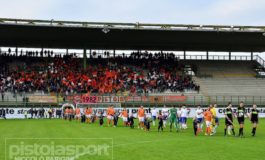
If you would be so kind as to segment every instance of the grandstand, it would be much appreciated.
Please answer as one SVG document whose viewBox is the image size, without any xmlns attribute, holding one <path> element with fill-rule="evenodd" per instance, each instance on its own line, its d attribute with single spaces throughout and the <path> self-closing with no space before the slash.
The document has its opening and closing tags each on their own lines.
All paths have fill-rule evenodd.
<svg viewBox="0 0 265 160">
<path fill-rule="evenodd" d="M 10 49 L 0 51 L 1 60 L 0 82 L 2 101 L 1 105 L 7 105 L 13 102 L 17 104 L 32 104 L 36 105 L 59 104 L 66 102 L 73 102 L 73 96 L 88 94 L 98 96 L 146 96 L 150 98 L 146 101 L 137 101 L 151 105 L 176 104 L 185 103 L 192 106 L 198 104 L 204 105 L 216 101 L 223 105 L 230 101 L 237 104 L 241 99 L 250 104 L 255 102 L 261 105 L 265 105 L 264 91 L 265 87 L 264 72 L 264 60 L 256 54 L 265 50 L 264 28 L 253 26 L 218 26 L 157 24 L 109 23 L 100 23 L 56 21 L 9 19 L 0 19 L 0 26 L 1 31 L 0 46 Z M 168 96 L 185 96 L 185 100 L 179 101 L 167 101 Z M 208 51 L 226 51 L 228 55 L 209 55 Z M 187 55 L 187 51 L 205 51 L 205 55 Z M 232 55 L 231 52 L 248 52 L 250 56 Z M 83 54 L 69 52 L 70 48 L 82 50 Z M 34 101 L 32 96 L 47 97 L 40 101 Z M 65 52 L 59 53 L 52 51 L 57 48 L 65 49 Z M 35 51 L 25 49 L 21 47 L 40 49 Z M 127 101 L 122 103 L 129 105 L 133 102 Z M 36 41 L 36 32 L 41 39 Z M 128 50 L 133 50 L 128 54 Z"/>
<path fill-rule="evenodd" d="M 214 97 L 211 101 L 220 101 L 224 103 L 231 101 L 238 103 L 239 100 L 246 100 L 247 97 L 251 102 L 256 99 L 259 102 L 263 101 L 264 79 L 257 77 L 258 73 L 256 72 L 256 68 L 261 66 L 257 61 L 243 60 L 245 61 L 213 60 L 180 60 L 179 56 L 174 63 L 178 65 L 169 65 L 166 67 L 171 68 L 175 66 L 179 67 L 176 73 L 182 76 L 192 77 L 189 82 L 191 86 L 187 85 L 183 88 L 173 87 L 173 88 L 169 86 L 170 82 L 165 79 L 160 77 L 160 80 L 165 81 L 165 87 L 159 82 L 157 82 L 156 87 L 150 85 L 151 81 L 150 77 L 155 76 L 153 72 L 143 66 L 139 67 L 143 69 L 143 79 L 148 79 L 148 81 L 143 81 L 144 87 L 141 84 L 140 79 L 138 79 L 139 83 L 135 83 L 135 90 L 132 90 L 133 86 L 124 87 L 122 92 L 114 90 L 99 93 L 99 90 L 93 90 L 89 89 L 79 90 L 78 87 L 73 90 L 60 90 L 59 94 L 66 97 L 72 94 L 84 94 L 88 92 L 99 95 L 135 95 L 133 96 L 144 95 L 156 96 L 161 95 L 180 95 L 182 94 L 188 97 L 187 103 L 194 104 L 199 104 L 197 103 L 206 104 L 210 102 L 209 97 Z M 30 73 L 35 72 L 46 72 L 48 68 L 52 67 L 48 65 L 53 62 L 53 59 L 59 59 L 56 57 L 27 57 L 32 62 L 23 65 L 23 61 L 21 61 L 21 57 L 13 57 L 9 61 L 5 59 L 11 57 L 7 56 L 2 56 L 3 64 L 6 64 L 5 71 L 11 75 L 15 73 L 24 73 L 20 70 Z M 5 101 L 14 101 L 23 102 L 27 96 L 34 95 L 41 96 L 55 94 L 58 90 L 52 90 L 51 84 L 47 88 L 37 89 L 33 86 L 27 86 L 27 82 L 23 83 L 27 87 L 23 89 L 14 89 L 21 86 L 22 82 L 18 82 L 17 86 L 12 86 L 5 81 Z M 134 70 L 140 73 L 142 72 L 137 71 L 139 60 L 143 64 L 147 63 L 146 60 L 140 59 L 136 59 L 137 63 L 132 62 L 135 61 L 128 57 L 120 58 L 120 60 L 109 58 L 104 59 L 98 57 L 87 61 L 88 64 L 99 67 L 98 64 L 108 64 L 106 68 L 115 64 L 121 68 L 126 67 Z M 71 59 L 78 61 L 77 66 L 72 68 L 76 68 L 75 72 L 79 72 L 78 68 L 82 68 L 82 65 L 80 65 L 81 59 L 76 57 Z M 189 76 L 189 72 L 184 72 L 188 65 L 192 68 L 188 68 L 194 73 Z M 49 80 L 43 83 L 48 85 L 48 81 L 55 81 L 53 80 Z M 152 67 L 151 70 L 157 69 L 157 67 Z M 85 74 L 83 75 L 91 76 L 91 74 Z M 177 84 L 180 84 L 180 81 L 176 81 Z M 29 64 L 34 64 L 34 68 Z M 14 79 L 19 79 L 19 77 L 15 77 Z M 135 55 L 133 52 L 130 56 Z M 6 75 L 5 79 L 10 76 Z M 234 97 L 232 101 L 230 97 Z M 222 101 L 225 97 L 226 101 Z M 24 65 L 24 68 L 19 68 Z M 149 88 L 146 90 L 143 88 Z M 121 62 L 126 62 L 125 64 Z M 2 87 L 4 86 L 2 82 Z"/>
</svg>

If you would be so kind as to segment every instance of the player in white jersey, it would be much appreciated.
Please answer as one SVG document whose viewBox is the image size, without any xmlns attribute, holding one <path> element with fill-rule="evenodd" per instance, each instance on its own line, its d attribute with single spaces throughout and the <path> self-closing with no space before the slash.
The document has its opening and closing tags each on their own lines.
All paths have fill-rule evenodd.
<svg viewBox="0 0 265 160">
<path fill-rule="evenodd" d="M 166 107 L 166 106 L 165 104 L 162 110 L 163 124 L 164 128 L 166 128 L 167 118 L 168 120 L 169 111 Z"/>
<path fill-rule="evenodd" d="M 187 129 L 188 128 L 187 125 L 187 119 L 189 111 L 187 109 L 185 105 L 183 105 L 181 109 L 180 119 L 181 123 L 182 130 L 183 129 Z"/>
<path fill-rule="evenodd" d="M 153 122 L 153 126 L 155 126 L 156 120 L 158 113 L 157 109 L 154 107 L 151 109 L 151 114 Z"/>
<path fill-rule="evenodd" d="M 203 110 L 200 105 L 198 105 L 196 111 L 195 115 L 196 114 L 195 116 L 197 120 L 198 124 L 198 130 L 199 132 L 202 131 L 203 125 L 203 119 L 204 115 L 203 114 Z"/>
</svg>

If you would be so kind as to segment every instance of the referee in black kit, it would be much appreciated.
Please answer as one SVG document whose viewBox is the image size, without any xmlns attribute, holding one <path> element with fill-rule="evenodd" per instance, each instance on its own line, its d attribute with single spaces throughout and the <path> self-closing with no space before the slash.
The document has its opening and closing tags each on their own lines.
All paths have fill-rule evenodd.
<svg viewBox="0 0 265 160">
<path fill-rule="evenodd" d="M 243 131 L 244 127 L 245 115 L 248 116 L 246 113 L 246 110 L 244 106 L 244 103 L 241 101 L 238 108 L 236 116 L 237 116 L 238 122 L 240 126 L 239 131 L 238 137 L 244 138 L 242 137 L 244 137 L 244 133 Z"/>
<path fill-rule="evenodd" d="M 250 119 L 252 123 L 252 128 L 253 126 L 252 131 L 252 136 L 255 136 L 256 134 L 256 130 L 258 122 L 258 117 L 259 111 L 257 109 L 257 105 L 255 104 L 253 104 L 253 106 L 250 112 Z"/>
<path fill-rule="evenodd" d="M 225 110 L 225 123 L 224 136 L 228 135 L 227 134 L 227 129 L 228 129 L 232 128 L 231 129 L 234 137 L 235 135 L 235 134 L 233 122 L 233 113 L 232 106 L 231 102 L 229 102 L 227 108 Z M 230 134 L 230 131 L 229 132 Z"/>
</svg>

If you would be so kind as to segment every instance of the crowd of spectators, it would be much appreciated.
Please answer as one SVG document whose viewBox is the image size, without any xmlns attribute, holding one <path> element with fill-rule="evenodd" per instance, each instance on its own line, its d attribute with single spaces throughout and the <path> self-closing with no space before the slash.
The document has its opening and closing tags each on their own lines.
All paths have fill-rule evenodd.
<svg viewBox="0 0 265 160">
<path fill-rule="evenodd" d="M 75 54 L 68 54 L 63 56 L 59 55 L 54 55 L 52 51 L 42 53 L 30 52 L 26 54 L 17 55 L 5 53 L 6 54 L 0 54 L 1 63 L 0 76 L 0 89 L 2 96 L 7 91 L 15 94 L 20 93 L 25 93 L 38 91 L 47 92 L 53 92 L 66 95 L 78 93 L 114 94 L 128 92 L 133 95 L 143 93 L 159 93 L 167 91 L 172 92 L 183 92 L 187 90 L 192 90 L 199 91 L 199 86 L 193 83 L 191 76 L 184 74 L 184 67 L 173 53 L 161 53 L 151 54 L 147 52 L 142 53 L 134 52 L 127 56 L 125 54 L 114 57 L 105 58 L 99 57 L 87 59 L 87 66 L 85 70 L 82 63 L 83 59 L 77 58 Z M 37 56 L 40 54 L 46 54 L 46 56 Z"/>
<path fill-rule="evenodd" d="M 14 57 L 19 58 L 19 57 L 23 58 L 30 57 L 44 57 L 53 58 L 51 57 L 56 58 L 62 58 L 63 56 L 63 55 L 58 53 L 54 53 L 54 51 L 52 50 L 29 50 L 31 51 L 20 49 L 19 51 L 16 47 L 16 49 L 12 51 L 10 47 L 7 51 L 2 51 L 1 47 L 0 49 L 0 55 L 6 57 L 10 57 L 10 58 Z M 74 57 L 77 57 L 77 54 L 75 53 L 70 54 Z"/>
</svg>

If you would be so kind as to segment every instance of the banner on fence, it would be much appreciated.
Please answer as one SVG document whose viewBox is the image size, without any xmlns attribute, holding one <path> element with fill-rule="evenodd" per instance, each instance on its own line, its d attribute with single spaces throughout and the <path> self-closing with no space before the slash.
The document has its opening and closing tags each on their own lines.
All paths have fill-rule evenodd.
<svg viewBox="0 0 265 160">
<path fill-rule="evenodd" d="M 85 95 L 79 96 L 81 95 L 77 95 L 75 96 L 70 96 L 66 99 L 69 100 L 73 100 L 73 102 L 78 103 L 119 103 L 132 102 L 155 103 L 185 103 L 187 99 L 187 97 L 185 96 L 124 96 L 99 96 Z"/>
<path fill-rule="evenodd" d="M 86 104 L 95 103 L 121 103 L 125 102 L 125 98 L 122 96 L 94 96 L 88 95 L 85 95 L 81 96 L 75 96 L 70 98 L 73 98 L 73 102 L 76 103 L 81 103 L 85 104 L 88 103 Z"/>
<path fill-rule="evenodd" d="M 187 99 L 187 97 L 185 96 L 164 96 L 164 101 L 168 103 L 174 102 L 173 103 L 175 102 L 176 103 L 185 103 Z"/>
<path fill-rule="evenodd" d="M 37 96 L 29 96 L 28 99 L 29 97 L 29 102 L 42 103 L 57 103 L 57 99 L 56 96 L 39 96 L 35 95 Z"/>
<path fill-rule="evenodd" d="M 129 96 L 125 97 L 126 102 L 149 102 L 149 100 L 147 96 Z"/>
</svg>

